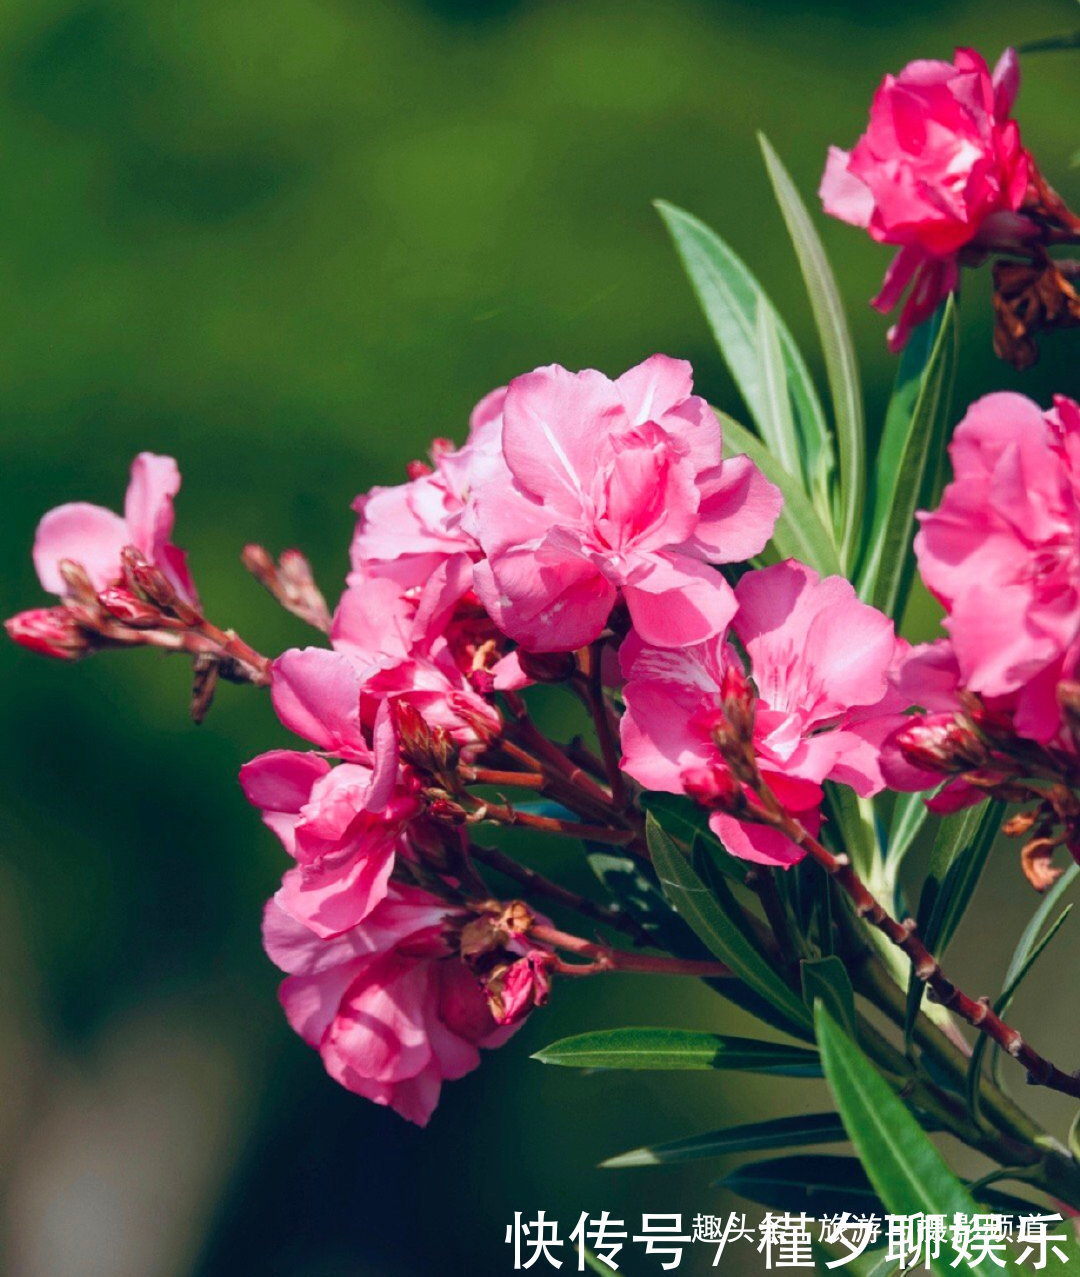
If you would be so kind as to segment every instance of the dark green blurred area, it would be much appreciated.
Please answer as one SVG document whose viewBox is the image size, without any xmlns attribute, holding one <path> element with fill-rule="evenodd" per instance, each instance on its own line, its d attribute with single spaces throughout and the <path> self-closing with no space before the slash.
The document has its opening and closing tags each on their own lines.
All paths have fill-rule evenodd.
<svg viewBox="0 0 1080 1277">
<path fill-rule="evenodd" d="M 259 3 L 17 0 L 0 13 L 0 293 L 0 403 L 5 615 L 41 600 L 28 552 L 39 514 L 70 498 L 119 505 L 131 457 L 141 448 L 176 454 L 185 477 L 177 524 L 210 614 L 270 653 L 309 638 L 243 575 L 237 556 L 245 541 L 304 548 L 331 593 L 346 569 L 351 499 L 369 484 L 393 482 L 436 434 L 462 437 L 472 403 L 514 374 L 550 360 L 616 373 L 656 350 L 693 359 L 703 393 L 744 418 L 649 201 L 663 195 L 719 228 L 759 273 L 820 373 L 805 297 L 756 152 L 755 129 L 765 129 L 809 197 L 830 144 L 854 141 L 879 76 L 910 59 L 973 43 L 993 59 L 1003 45 L 1076 26 L 1076 8 L 1062 0 L 894 5 L 580 0 L 263 0 Z M 724 1165 L 620 1173 L 594 1170 L 598 1159 L 643 1142 L 824 1105 L 814 1083 L 692 1075 L 585 1077 L 545 1068 L 527 1057 L 549 1040 L 588 1028 L 647 1022 L 756 1031 L 702 986 L 633 977 L 560 985 L 554 1004 L 468 1080 L 451 1085 L 426 1133 L 336 1088 L 277 1015 L 276 974 L 258 947 L 259 911 L 284 866 L 280 849 L 244 802 L 234 778 L 243 760 L 286 739 L 262 694 L 226 687 L 201 730 L 186 722 L 187 667 L 151 656 L 106 656 L 70 669 L 3 645 L 0 652 L 4 752 L 0 778 L 0 1268 L 21 1274 L 400 1275 L 510 1272 L 503 1231 L 515 1210 L 548 1209 L 569 1233 L 582 1209 L 636 1220 L 642 1211 L 723 1212 L 747 1207 L 709 1187 Z M 1077 203 L 1077 56 L 1030 58 L 1018 110 L 1024 137 L 1052 182 Z M 888 257 L 849 227 L 821 225 L 853 317 L 873 421 L 879 420 L 895 365 L 884 349 L 884 321 L 867 308 Z M 1040 367 L 1021 379 L 991 357 L 987 279 L 966 281 L 962 397 L 1014 385 L 1039 398 L 1077 389 L 1075 344 L 1050 337 Z M 955 966 L 992 985 L 1033 902 L 1004 848 L 956 945 Z M 1071 1066 L 1080 1052 L 1069 981 L 1046 980 L 1019 1002 L 1018 1017 Z M 658 1261 L 630 1247 L 621 1271 L 658 1272 Z M 1045 1096 L 1039 1111 L 1059 1129 L 1071 1115 Z M 1058 946 L 1059 971 L 1080 958 L 1075 936 Z M 710 1272 L 711 1250 L 701 1247 L 681 1270 Z M 558 849 L 560 874 L 580 875 L 572 849 Z M 762 1270 L 748 1249 L 731 1271 Z"/>
</svg>

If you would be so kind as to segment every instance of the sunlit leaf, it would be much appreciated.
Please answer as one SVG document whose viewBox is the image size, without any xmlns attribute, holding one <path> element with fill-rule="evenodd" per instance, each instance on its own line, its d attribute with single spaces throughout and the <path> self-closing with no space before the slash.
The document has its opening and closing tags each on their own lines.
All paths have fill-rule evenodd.
<svg viewBox="0 0 1080 1277">
<path fill-rule="evenodd" d="M 832 535 L 806 495 L 798 480 L 789 475 L 755 435 L 726 415 L 717 411 L 723 431 L 725 457 L 744 453 L 756 464 L 763 474 L 781 490 L 785 503 L 775 527 L 772 542 L 782 557 L 794 557 L 816 569 L 822 575 L 835 575 L 841 573 L 840 562 Z"/>
<path fill-rule="evenodd" d="M 851 338 L 836 282 L 810 215 L 791 178 L 766 137 L 759 135 L 768 174 L 794 245 L 819 332 L 833 404 L 840 463 L 838 527 L 842 563 L 850 570 L 855 565 L 860 537 L 865 481 L 865 426 L 861 383 Z"/>
<path fill-rule="evenodd" d="M 771 441 L 764 373 L 758 345 L 759 312 L 766 311 L 782 353 L 783 371 L 798 436 L 801 466 L 791 465 L 789 448 L 776 453 L 778 463 L 787 468 L 803 490 L 813 493 L 815 503 L 823 516 L 828 514 L 828 494 L 834 466 L 831 441 L 821 404 L 805 363 L 787 327 L 746 265 L 718 235 L 690 214 L 661 200 L 655 204 L 669 231 L 727 365 L 763 438 Z"/>
<path fill-rule="evenodd" d="M 959 1179 L 947 1167 L 932 1142 L 859 1047 L 847 1035 L 820 1002 L 815 1009 L 815 1023 L 827 1079 L 846 1129 L 869 1179 L 888 1211 L 894 1214 L 943 1213 L 976 1213 L 976 1204 Z M 943 1245 L 941 1256 L 930 1264 L 939 1277 L 952 1277 L 951 1259 Z"/>
<path fill-rule="evenodd" d="M 915 511 L 930 502 L 940 458 L 944 456 L 958 348 L 955 304 L 951 297 L 945 302 L 939 324 L 926 323 L 922 329 L 938 328 L 921 370 L 913 378 L 919 388 L 906 423 L 900 418 L 906 404 L 908 383 L 901 381 L 897 394 L 900 404 L 888 419 L 879 455 L 875 484 L 873 522 L 858 579 L 859 594 L 870 604 L 899 621 L 902 616 L 914 570 L 913 536 L 916 530 Z M 914 361 L 920 352 L 915 335 L 904 354 Z M 906 374 L 902 365 L 901 377 L 913 377 L 910 367 Z"/>
<path fill-rule="evenodd" d="M 820 1077 L 820 1065 L 816 1053 L 806 1048 L 701 1032 L 663 1028 L 619 1028 L 586 1033 L 560 1040 L 536 1053 L 533 1057 L 543 1063 L 568 1067 L 634 1070 L 732 1070 L 797 1077 Z"/>
</svg>

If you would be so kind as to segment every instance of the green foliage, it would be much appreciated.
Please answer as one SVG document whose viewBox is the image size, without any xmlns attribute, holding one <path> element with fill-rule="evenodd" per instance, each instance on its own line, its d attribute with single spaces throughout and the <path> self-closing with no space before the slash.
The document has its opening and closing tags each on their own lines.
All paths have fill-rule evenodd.
<svg viewBox="0 0 1080 1277">
<path fill-rule="evenodd" d="M 734 904 L 709 891 L 684 856 L 650 812 L 646 819 L 646 835 L 651 856 L 662 889 L 674 908 L 715 956 L 723 962 L 752 989 L 773 1006 L 794 1033 L 805 1035 L 811 1022 L 809 1013 L 802 1002 L 783 980 L 769 961 L 745 936 L 742 923 L 733 916 Z"/>
<path fill-rule="evenodd" d="M 532 1057 L 543 1063 L 577 1068 L 647 1070 L 732 1070 L 792 1077 L 820 1077 L 820 1066 L 816 1052 L 801 1047 L 709 1033 L 659 1028 L 619 1028 L 586 1033 L 560 1040 L 538 1052 Z"/>
<path fill-rule="evenodd" d="M 766 138 L 758 134 L 767 171 L 796 252 L 818 328 L 831 393 L 840 460 L 836 518 L 841 562 L 850 572 L 857 557 L 865 484 L 865 425 L 861 382 L 847 321 L 834 276 L 814 225 L 791 177 Z"/>
<path fill-rule="evenodd" d="M 828 518 L 828 494 L 834 466 L 831 444 L 822 407 L 804 360 L 792 336 L 751 271 L 718 235 L 696 218 L 663 200 L 655 204 L 669 231 L 722 354 L 752 416 L 780 469 L 813 493 L 820 512 Z"/>
<path fill-rule="evenodd" d="M 977 1212 L 974 1200 L 945 1164 L 935 1146 L 862 1052 L 819 1002 L 815 1011 L 815 1024 L 826 1077 L 846 1129 L 870 1181 L 888 1211 L 896 1214 Z M 931 1265 L 938 1277 L 951 1277 L 950 1260 L 943 1255 Z"/>
<path fill-rule="evenodd" d="M 935 319 L 919 326 L 904 350 L 876 461 L 869 532 L 863 548 L 858 583 L 860 595 L 869 603 L 898 620 L 902 617 L 914 572 L 913 540 L 916 510 L 930 504 L 942 465 L 948 432 L 953 385 L 958 352 L 956 307 L 950 296 Z"/>
<path fill-rule="evenodd" d="M 730 1153 L 830 1143 L 846 1140 L 846 1132 L 838 1115 L 834 1113 L 810 1113 L 735 1126 L 680 1140 L 646 1146 L 607 1159 L 599 1165 L 605 1168 L 617 1169 L 694 1161 Z"/>
<path fill-rule="evenodd" d="M 928 873 L 921 892 L 916 918 L 919 933 L 926 946 L 938 959 L 944 954 L 971 901 L 991 848 L 1000 828 L 1004 807 L 999 801 L 989 801 L 951 815 L 942 821 L 934 844 Z M 922 998 L 923 984 L 912 971 L 909 982 L 905 1033 L 910 1037 Z"/>
</svg>

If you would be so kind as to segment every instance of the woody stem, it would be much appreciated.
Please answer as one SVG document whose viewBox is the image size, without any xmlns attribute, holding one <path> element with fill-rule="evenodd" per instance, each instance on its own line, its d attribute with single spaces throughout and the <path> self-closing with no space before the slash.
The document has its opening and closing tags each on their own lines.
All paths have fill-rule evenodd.
<svg viewBox="0 0 1080 1277">
<path fill-rule="evenodd" d="M 604 826 L 578 823 L 518 810 L 510 806 L 491 803 L 481 803 L 472 814 L 476 820 L 489 820 L 503 825 L 527 827 L 558 835 L 613 845 L 625 845 L 634 840 L 634 832 L 629 829 L 616 829 Z"/>
<path fill-rule="evenodd" d="M 835 855 L 808 832 L 800 821 L 784 810 L 767 785 L 758 778 L 753 787 L 764 805 L 767 821 L 803 849 L 832 877 L 851 900 L 856 914 L 880 931 L 910 959 L 916 977 L 933 991 L 939 1002 L 969 1024 L 988 1036 L 1027 1070 L 1029 1081 L 1080 1099 L 1080 1077 L 1066 1073 L 1031 1047 L 1017 1030 L 1002 1020 L 985 999 L 973 999 L 949 979 L 936 959 L 919 938 L 912 920 L 897 922 L 873 896 L 855 871 L 846 855 Z"/>
<path fill-rule="evenodd" d="M 641 973 L 683 975 L 705 978 L 732 978 L 732 971 L 722 963 L 710 961 L 696 961 L 626 952 L 613 949 L 541 924 L 529 928 L 529 935 L 541 942 L 591 960 L 594 970 L 616 970 Z"/>
<path fill-rule="evenodd" d="M 584 687 L 578 679 L 576 686 L 592 717 L 614 806 L 621 811 L 626 805 L 627 798 L 625 782 L 619 764 L 620 752 L 618 731 L 606 699 L 602 673 L 603 640 L 580 650 L 578 657 L 584 680 Z"/>
<path fill-rule="evenodd" d="M 470 845 L 469 852 L 472 858 L 512 879 L 532 894 L 541 895 L 593 921 L 621 930 L 641 944 L 650 944 L 650 937 L 633 919 L 575 893 L 545 877 L 535 870 L 519 863 L 495 848 Z"/>
</svg>

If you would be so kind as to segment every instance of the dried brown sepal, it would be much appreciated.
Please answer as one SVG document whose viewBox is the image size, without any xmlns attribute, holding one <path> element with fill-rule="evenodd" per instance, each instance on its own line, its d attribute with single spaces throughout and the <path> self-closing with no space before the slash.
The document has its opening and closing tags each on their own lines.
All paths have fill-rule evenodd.
<svg viewBox="0 0 1080 1277">
<path fill-rule="evenodd" d="M 1021 867 L 1027 879 L 1034 889 L 1040 893 L 1045 891 L 1054 884 L 1064 871 L 1059 867 L 1053 865 L 1052 858 L 1058 842 L 1048 837 L 1037 837 L 1028 841 L 1021 850 Z"/>
<path fill-rule="evenodd" d="M 1030 367 L 1039 357 L 1037 333 L 1048 329 L 1080 326 L 1080 296 L 1061 265 L 1047 257 L 1033 262 L 1021 262 L 1003 259 L 996 261 L 993 266 L 995 323 L 994 348 L 997 355 L 1020 370 Z"/>
</svg>

